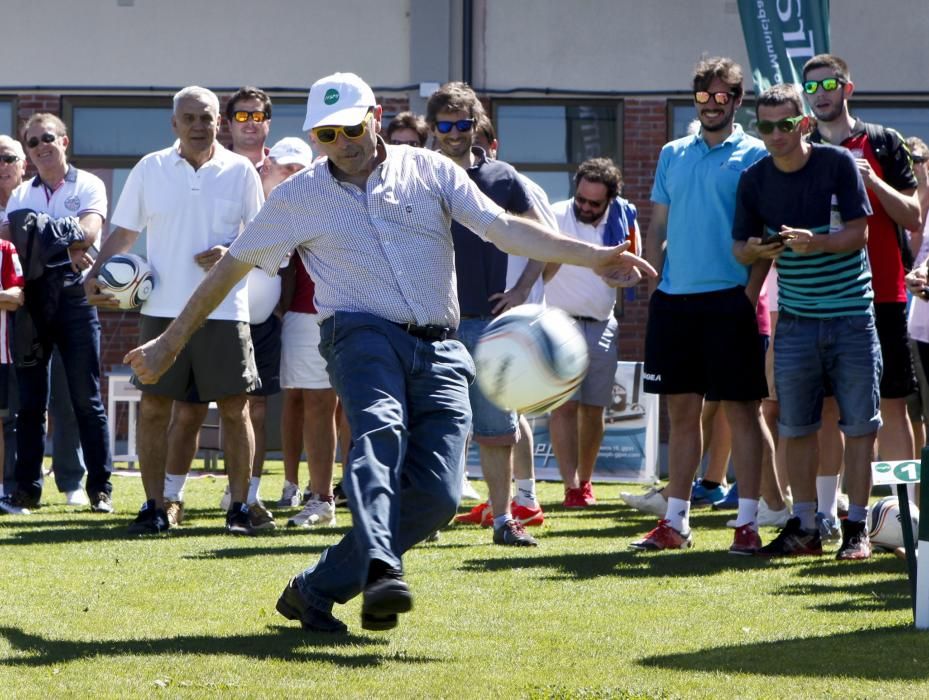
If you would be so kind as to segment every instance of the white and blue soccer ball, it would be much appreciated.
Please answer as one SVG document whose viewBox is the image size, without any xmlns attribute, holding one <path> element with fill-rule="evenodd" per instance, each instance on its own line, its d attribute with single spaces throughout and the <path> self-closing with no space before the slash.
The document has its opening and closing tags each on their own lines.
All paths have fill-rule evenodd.
<svg viewBox="0 0 929 700">
<path fill-rule="evenodd" d="M 897 497 L 888 496 L 880 499 L 871 507 L 868 520 L 869 535 L 872 545 L 889 550 L 904 546 L 904 536 L 902 524 L 902 516 Z M 919 519 L 919 510 L 915 504 L 910 501 L 909 506 L 914 538 L 917 534 Z"/>
<path fill-rule="evenodd" d="M 560 309 L 533 304 L 525 304 L 503 313 L 489 324 L 477 344 L 474 355 L 477 382 L 484 394 L 495 404 L 501 408 L 527 414 L 544 414 L 560 406 L 571 397 L 584 378 L 589 362 L 585 339 L 573 320 Z"/>
<path fill-rule="evenodd" d="M 112 256 L 101 267 L 98 274 L 98 282 L 100 287 L 117 298 L 120 309 L 134 309 L 142 305 L 149 297 L 154 287 L 154 278 L 152 269 L 148 262 L 137 255 L 126 253 Z"/>
</svg>

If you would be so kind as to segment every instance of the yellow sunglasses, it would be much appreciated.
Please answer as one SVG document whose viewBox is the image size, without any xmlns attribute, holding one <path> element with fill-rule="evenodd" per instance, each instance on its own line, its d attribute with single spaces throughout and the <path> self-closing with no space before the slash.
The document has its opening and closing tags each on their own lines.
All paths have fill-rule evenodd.
<svg viewBox="0 0 929 700">
<path fill-rule="evenodd" d="M 360 124 L 345 126 L 325 126 L 312 129 L 312 133 L 317 141 L 323 144 L 329 144 L 335 142 L 340 132 L 349 140 L 358 140 L 366 133 L 368 121 L 372 118 L 372 114 L 369 112 Z"/>
</svg>

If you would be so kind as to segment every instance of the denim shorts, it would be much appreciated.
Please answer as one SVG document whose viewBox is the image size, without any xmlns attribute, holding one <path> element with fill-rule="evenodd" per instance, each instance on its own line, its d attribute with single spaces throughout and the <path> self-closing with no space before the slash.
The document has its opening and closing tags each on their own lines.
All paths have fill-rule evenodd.
<svg viewBox="0 0 929 700">
<path fill-rule="evenodd" d="M 831 385 L 840 410 L 839 427 L 846 436 L 855 437 L 873 434 L 881 427 L 879 389 L 882 370 L 881 352 L 873 314 L 846 316 L 823 319 L 803 317 L 785 312 L 780 312 L 774 339 L 774 373 L 780 412 L 779 431 L 784 437 L 802 437 L 816 432 L 820 427 L 825 380 Z"/>
<path fill-rule="evenodd" d="M 483 394 L 476 381 L 469 386 L 469 395 L 473 417 L 472 422 L 474 439 L 478 444 L 501 445 L 512 445 L 517 441 L 518 433 L 517 413 L 500 409 Z M 492 319 L 462 319 L 457 331 L 457 337 L 473 357 L 478 340 Z"/>
</svg>

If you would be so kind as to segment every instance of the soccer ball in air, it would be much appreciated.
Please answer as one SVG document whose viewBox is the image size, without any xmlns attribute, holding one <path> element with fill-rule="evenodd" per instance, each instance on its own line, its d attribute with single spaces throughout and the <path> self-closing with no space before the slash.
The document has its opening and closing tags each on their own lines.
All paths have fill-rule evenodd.
<svg viewBox="0 0 929 700">
<path fill-rule="evenodd" d="M 146 301 L 152 292 L 154 285 L 154 280 L 151 266 L 142 258 L 136 255 L 127 253 L 114 255 L 103 264 L 99 271 L 98 280 L 100 287 L 105 291 L 115 296 L 119 300 L 119 309 L 134 309 Z"/>
<path fill-rule="evenodd" d="M 583 380 L 589 361 L 585 339 L 571 318 L 559 309 L 532 304 L 525 304 L 503 313 L 489 324 L 477 344 L 474 355 L 477 382 L 482 391 L 493 403 L 502 408 L 528 414 L 544 414 L 556 408 L 568 400 Z"/>
<path fill-rule="evenodd" d="M 904 537 L 902 525 L 902 518 L 897 497 L 887 496 L 877 501 L 871 508 L 868 521 L 869 536 L 873 545 L 891 550 L 904 546 Z M 915 504 L 910 501 L 909 506 L 914 538 L 918 529 L 919 511 Z"/>
</svg>

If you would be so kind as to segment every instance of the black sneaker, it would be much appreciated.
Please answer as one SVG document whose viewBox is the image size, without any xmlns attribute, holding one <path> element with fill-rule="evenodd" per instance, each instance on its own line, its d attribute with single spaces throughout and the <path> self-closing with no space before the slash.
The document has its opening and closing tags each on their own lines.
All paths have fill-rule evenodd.
<svg viewBox="0 0 929 700">
<path fill-rule="evenodd" d="M 304 600 L 297 587 L 295 578 L 292 578 L 277 601 L 276 610 L 287 619 L 300 621 L 305 631 L 333 634 L 343 634 L 347 632 L 346 625 L 327 612 L 309 605 Z"/>
<path fill-rule="evenodd" d="M 341 481 L 334 486 L 333 491 L 334 501 L 336 506 L 343 506 L 347 504 L 347 498 L 342 485 Z"/>
<path fill-rule="evenodd" d="M 526 532 L 522 524 L 518 521 L 511 519 L 505 522 L 501 527 L 494 527 L 493 536 L 493 544 L 512 546 L 537 546 L 538 542 L 530 535 Z"/>
<path fill-rule="evenodd" d="M 230 534 L 242 536 L 250 536 L 255 534 L 255 530 L 252 524 L 248 508 L 244 503 L 233 503 L 230 508 L 227 514 L 225 529 Z"/>
<path fill-rule="evenodd" d="M 148 500 L 141 508 L 136 518 L 128 527 L 128 533 L 132 535 L 159 534 L 167 531 L 170 527 L 165 511 L 161 508 L 156 508 L 154 500 Z"/>
<path fill-rule="evenodd" d="M 823 554 L 821 539 L 818 528 L 811 532 L 804 530 L 801 526 L 800 517 L 795 517 L 788 520 L 784 528 L 780 529 L 778 536 L 768 544 L 757 550 L 756 556 L 769 557 L 802 556 L 819 556 Z"/>
<path fill-rule="evenodd" d="M 91 496 L 90 500 L 92 512 L 101 513 L 113 513 L 114 511 L 110 495 L 105 492 L 100 492 Z"/>
<path fill-rule="evenodd" d="M 15 492 L 0 499 L 0 513 L 12 515 L 30 515 L 32 509 L 39 508 L 39 499 L 31 497 L 24 491 L 17 489 Z"/>
<path fill-rule="evenodd" d="M 373 560 L 369 572 L 368 582 L 364 588 L 361 621 L 362 629 L 374 631 L 383 631 L 397 626 L 399 613 L 409 612 L 413 606 L 413 598 L 408 585 L 403 579 L 401 571 L 379 560 Z"/>
<path fill-rule="evenodd" d="M 835 557 L 839 560 L 864 560 L 871 557 L 872 549 L 865 521 L 857 522 L 842 519 L 841 523 L 842 531 L 842 543 Z"/>
</svg>

